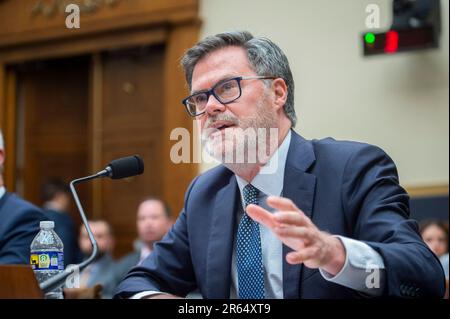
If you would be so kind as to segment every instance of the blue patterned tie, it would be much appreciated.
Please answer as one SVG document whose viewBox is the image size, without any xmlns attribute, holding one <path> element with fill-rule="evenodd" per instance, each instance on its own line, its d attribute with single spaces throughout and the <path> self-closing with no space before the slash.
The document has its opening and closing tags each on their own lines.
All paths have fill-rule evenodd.
<svg viewBox="0 0 450 319">
<path fill-rule="evenodd" d="M 237 247 L 236 258 L 238 278 L 239 298 L 244 299 L 265 299 L 264 286 L 264 273 L 262 259 L 260 232 L 259 224 L 253 220 L 244 212 L 238 227 L 237 240 Z M 245 206 L 258 203 L 257 197 L 259 192 L 253 185 L 249 184 L 244 187 L 243 192 Z"/>
</svg>

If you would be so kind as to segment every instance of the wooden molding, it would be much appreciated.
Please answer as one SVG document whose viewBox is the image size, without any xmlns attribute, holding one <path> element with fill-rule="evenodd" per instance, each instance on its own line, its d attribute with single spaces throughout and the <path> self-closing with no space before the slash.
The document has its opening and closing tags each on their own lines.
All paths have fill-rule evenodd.
<svg viewBox="0 0 450 319">
<path fill-rule="evenodd" d="M 167 23 L 171 24 L 196 18 L 198 14 L 198 0 L 145 0 L 119 1 L 116 5 L 89 13 L 80 12 L 80 29 L 67 29 L 65 23 L 67 13 L 60 11 L 61 7 L 52 15 L 35 15 L 31 13 L 38 0 L 15 0 L 13 1 L 0 1 L 0 47 L 20 45 L 65 38 L 75 39 L 80 36 L 102 32 L 137 27 L 143 27 L 151 25 Z M 48 6 L 51 1 L 46 1 Z"/>
<path fill-rule="evenodd" d="M 418 197 L 439 196 L 444 196 L 449 194 L 449 185 L 447 184 L 440 184 L 442 185 L 437 185 L 417 186 L 413 186 L 405 187 L 408 193 L 411 197 Z"/>
<path fill-rule="evenodd" d="M 26 61 L 56 57 L 72 56 L 82 54 L 86 54 L 102 50 L 116 49 L 141 45 L 150 45 L 164 42 L 167 36 L 167 32 L 163 26 L 148 29 L 130 30 L 123 30 L 115 32 L 107 33 L 93 37 L 85 37 L 74 39 L 66 39 L 54 42 L 39 44 L 39 45 L 25 46 L 14 49 L 10 49 L 3 51 L 0 50 L 0 62 L 7 63 L 18 63 Z"/>
<path fill-rule="evenodd" d="M 172 209 L 176 212 L 182 211 L 183 203 L 183 197 L 173 191 L 174 187 L 180 188 L 186 190 L 189 184 L 198 173 L 198 164 L 190 163 L 186 163 L 174 164 L 169 160 L 170 150 L 175 142 L 169 139 L 172 129 L 179 127 L 186 128 L 190 133 L 192 143 L 192 119 L 186 114 L 180 101 L 188 92 L 185 83 L 183 72 L 179 64 L 180 59 L 186 49 L 190 47 L 198 41 L 200 23 L 179 25 L 171 29 L 168 39 L 165 63 L 165 105 L 163 109 L 165 122 L 163 136 L 164 140 L 163 155 L 169 159 L 165 163 L 165 172 L 179 172 L 175 174 L 173 173 L 167 175 L 164 181 L 164 196 L 165 200 L 173 205 Z M 192 145 L 190 147 L 192 153 Z"/>
</svg>

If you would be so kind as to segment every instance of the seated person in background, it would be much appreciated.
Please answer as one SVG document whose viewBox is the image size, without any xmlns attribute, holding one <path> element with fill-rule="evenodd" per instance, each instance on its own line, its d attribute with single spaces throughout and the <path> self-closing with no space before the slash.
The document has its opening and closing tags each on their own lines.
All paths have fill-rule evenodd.
<svg viewBox="0 0 450 319">
<path fill-rule="evenodd" d="M 48 219 L 55 221 L 55 231 L 61 239 L 64 245 L 64 259 L 65 267 L 70 264 L 74 264 L 78 263 L 81 256 L 81 254 L 78 246 L 76 232 L 74 223 L 71 217 L 68 213 L 71 200 L 69 189 L 67 185 L 61 180 L 57 179 L 47 181 L 42 189 L 42 198 L 44 202 L 43 206 L 44 212 Z"/>
<path fill-rule="evenodd" d="M 122 279 L 130 269 L 139 264 L 153 251 L 153 246 L 156 242 L 160 241 L 170 228 L 172 224 L 171 213 L 170 207 L 161 199 L 150 197 L 143 200 L 140 204 L 137 211 L 137 217 L 136 222 L 139 241 L 135 251 L 123 257 L 117 264 L 117 275 L 119 279 Z"/>
<path fill-rule="evenodd" d="M 431 219 L 426 219 L 428 220 L 421 221 L 419 227 L 420 233 L 424 241 L 434 253 L 439 258 L 448 253 L 448 244 L 449 234 L 448 225 L 443 221 Z"/>
<path fill-rule="evenodd" d="M 39 225 L 40 221 L 46 220 L 41 210 L 30 203 L 24 200 L 15 194 L 9 193 L 5 189 L 2 175 L 3 171 L 3 165 L 5 158 L 4 145 L 1 130 L 0 133 L 0 264 L 29 264 L 30 248 L 31 242 L 40 230 Z"/>
<path fill-rule="evenodd" d="M 448 244 L 449 236 L 448 223 L 440 220 L 428 219 L 420 222 L 420 233 L 422 237 L 425 242 L 429 247 L 439 258 L 443 267 L 445 275 L 446 281 L 446 289 L 445 298 L 448 299 L 449 295 L 448 291 L 449 287 L 448 283 L 449 279 Z"/>
<path fill-rule="evenodd" d="M 92 220 L 88 222 L 98 245 L 99 253 L 95 261 L 85 268 L 80 274 L 80 288 L 92 287 L 100 283 L 103 287 L 102 292 L 102 298 L 111 298 L 112 294 L 117 282 L 114 270 L 115 270 L 115 264 L 111 255 L 114 245 L 114 240 L 112 230 L 109 224 L 103 220 Z M 86 259 L 91 254 L 92 250 L 92 246 L 85 227 L 81 224 L 79 241 L 81 250 Z"/>
</svg>

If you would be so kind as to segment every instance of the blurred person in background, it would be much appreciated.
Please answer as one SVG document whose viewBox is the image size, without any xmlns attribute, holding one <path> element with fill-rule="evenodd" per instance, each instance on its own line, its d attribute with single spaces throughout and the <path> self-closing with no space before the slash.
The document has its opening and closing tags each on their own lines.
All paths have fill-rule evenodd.
<svg viewBox="0 0 450 319">
<path fill-rule="evenodd" d="M 39 223 L 45 219 L 43 212 L 37 207 L 26 201 L 17 195 L 9 192 L 5 188 L 2 174 L 5 157 L 4 145 L 2 133 L 0 130 L 0 222 L 0 264 L 29 264 L 30 252 L 30 246 L 33 239 L 40 230 Z"/>
<path fill-rule="evenodd" d="M 114 247 L 114 236 L 111 226 L 105 220 L 90 220 L 89 225 L 96 240 L 98 245 L 99 253 L 96 259 L 81 272 L 80 277 L 80 288 L 94 287 L 97 284 L 102 285 L 102 298 L 111 298 L 114 289 L 117 283 L 117 280 L 115 274 L 115 263 L 111 255 Z M 85 226 L 81 224 L 79 242 L 80 248 L 85 258 L 89 257 L 92 251 L 92 245 L 90 241 Z"/>
<path fill-rule="evenodd" d="M 70 207 L 71 200 L 69 188 L 61 179 L 51 179 L 45 183 L 42 189 L 42 199 L 44 203 L 43 206 L 44 212 L 47 218 L 55 222 L 55 231 L 61 239 L 64 245 L 64 262 L 66 267 L 70 264 L 75 264 L 79 262 L 81 257 L 81 253 L 78 245 L 75 225 L 71 217 L 68 212 Z"/>
<path fill-rule="evenodd" d="M 172 225 L 172 215 L 170 207 L 162 200 L 155 197 L 148 197 L 141 202 L 138 207 L 137 212 L 136 224 L 137 228 L 138 240 L 135 244 L 135 250 L 121 259 L 117 265 L 117 275 L 121 280 L 130 269 L 139 264 L 153 251 L 154 244 L 162 239 Z"/>
<path fill-rule="evenodd" d="M 439 220 L 429 219 L 421 222 L 419 227 L 421 236 L 425 242 L 429 247 L 435 254 L 439 258 L 448 253 L 448 237 L 449 233 L 448 228 L 448 223 Z"/>
<path fill-rule="evenodd" d="M 448 222 L 432 219 L 428 219 L 420 222 L 420 233 L 424 241 L 440 260 L 445 273 L 446 283 L 447 284 L 446 289 L 445 298 L 448 299 L 449 295 L 449 260 L 448 247 L 449 235 Z"/>
</svg>

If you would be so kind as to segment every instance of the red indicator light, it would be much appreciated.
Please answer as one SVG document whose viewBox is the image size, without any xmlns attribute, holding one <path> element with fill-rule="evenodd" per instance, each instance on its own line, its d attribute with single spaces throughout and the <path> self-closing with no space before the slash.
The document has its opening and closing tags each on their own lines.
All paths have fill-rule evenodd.
<svg viewBox="0 0 450 319">
<path fill-rule="evenodd" d="M 389 54 L 392 54 L 397 52 L 398 48 L 398 43 L 399 39 L 398 32 L 396 31 L 388 31 L 386 34 L 386 39 L 384 51 Z"/>
</svg>

